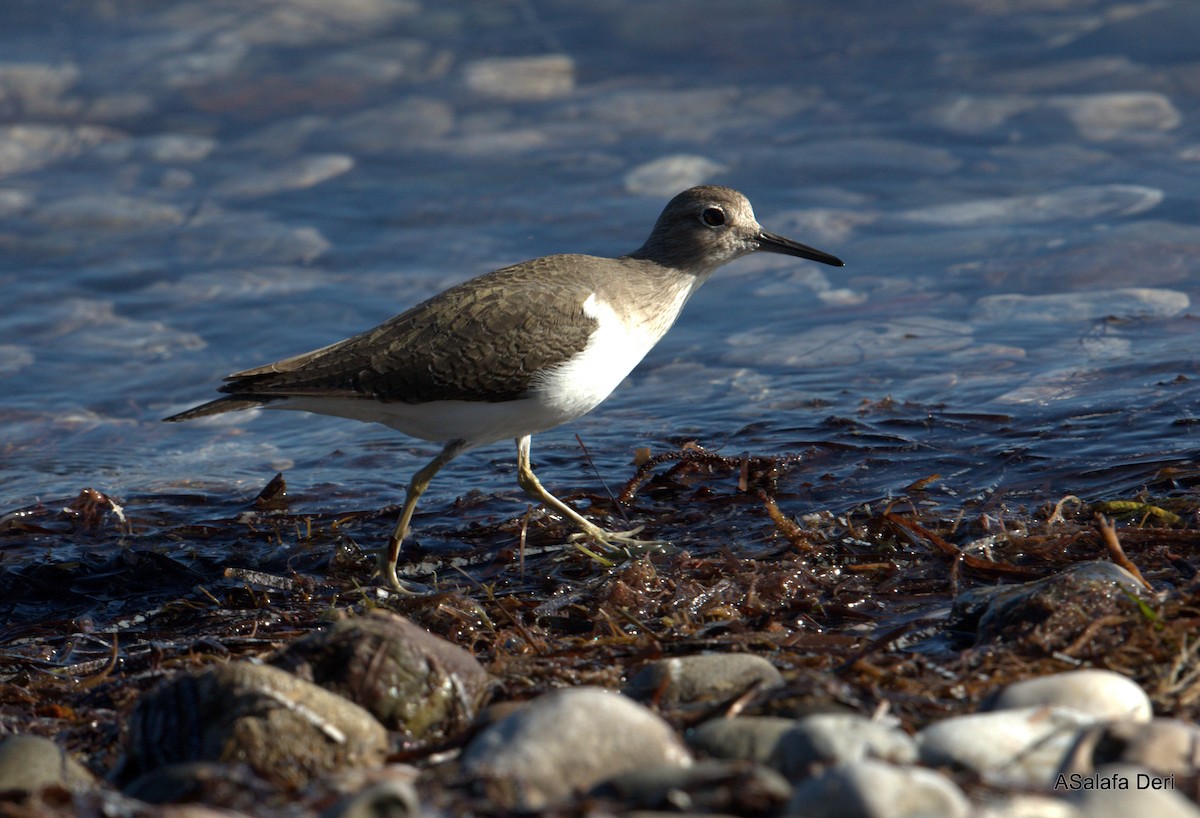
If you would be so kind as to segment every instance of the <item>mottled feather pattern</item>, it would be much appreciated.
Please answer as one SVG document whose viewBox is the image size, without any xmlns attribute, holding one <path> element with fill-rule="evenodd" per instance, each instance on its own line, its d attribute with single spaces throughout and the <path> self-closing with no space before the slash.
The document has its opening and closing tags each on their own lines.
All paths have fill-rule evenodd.
<svg viewBox="0 0 1200 818">
<path fill-rule="evenodd" d="M 220 390 L 240 397 L 270 398 L 292 396 L 359 397 L 391 402 L 420 403 L 438 400 L 509 401 L 525 396 L 537 372 L 584 349 L 596 323 L 584 315 L 580 306 L 598 283 L 588 280 L 584 256 L 552 256 L 505 268 L 458 285 L 364 333 L 328 347 L 231 376 Z M 572 309 L 530 311 L 530 302 L 570 302 Z M 547 275 L 550 270 L 560 271 L 577 267 L 573 276 Z"/>
</svg>

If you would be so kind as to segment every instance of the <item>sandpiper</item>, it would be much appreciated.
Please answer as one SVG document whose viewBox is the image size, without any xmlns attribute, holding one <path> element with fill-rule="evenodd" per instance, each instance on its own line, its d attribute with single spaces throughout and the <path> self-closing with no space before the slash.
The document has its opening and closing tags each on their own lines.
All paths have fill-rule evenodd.
<svg viewBox="0 0 1200 818">
<path fill-rule="evenodd" d="M 451 288 L 365 332 L 323 348 L 228 376 L 219 389 L 225 396 L 165 419 L 179 421 L 256 407 L 299 410 L 384 424 L 411 436 L 444 444 L 439 454 L 412 476 L 399 519 L 382 556 L 382 573 L 392 589 L 406 591 L 395 569 L 418 500 L 439 470 L 466 450 L 508 438 L 516 440 L 519 485 L 533 498 L 569 520 L 581 533 L 572 542 L 583 552 L 597 557 L 580 539 L 611 549 L 637 547 L 639 529 L 621 532 L 605 531 L 543 488 L 530 464 L 531 435 L 580 417 L 601 403 L 669 330 L 692 293 L 721 266 L 753 251 L 784 254 L 842 267 L 837 257 L 763 230 L 745 196 L 729 187 L 699 186 L 680 193 L 668 203 L 642 247 L 618 259 L 570 254 L 537 258 L 474 278 Z"/>
</svg>

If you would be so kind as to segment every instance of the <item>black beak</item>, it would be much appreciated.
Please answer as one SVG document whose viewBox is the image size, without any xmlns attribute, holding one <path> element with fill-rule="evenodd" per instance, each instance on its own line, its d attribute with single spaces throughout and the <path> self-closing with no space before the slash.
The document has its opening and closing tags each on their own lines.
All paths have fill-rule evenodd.
<svg viewBox="0 0 1200 818">
<path fill-rule="evenodd" d="M 760 251 L 789 255 L 811 260 L 833 266 L 845 266 L 843 261 L 835 256 L 777 235 L 762 230 L 757 238 Z"/>
</svg>

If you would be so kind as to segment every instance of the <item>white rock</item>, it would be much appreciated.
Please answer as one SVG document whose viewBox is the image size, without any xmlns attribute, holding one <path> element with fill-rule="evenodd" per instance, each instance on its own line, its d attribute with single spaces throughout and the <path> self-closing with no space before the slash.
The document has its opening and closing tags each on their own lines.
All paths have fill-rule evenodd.
<svg viewBox="0 0 1200 818">
<path fill-rule="evenodd" d="M 1134 816 L 1147 816 L 1151 818 L 1200 818 L 1200 809 L 1194 802 L 1172 789 L 1154 789 L 1153 783 L 1174 787 L 1174 778 L 1160 778 L 1137 766 L 1121 764 L 1102 767 L 1091 777 L 1076 779 L 1067 778 L 1056 784 L 1056 794 L 1063 795 L 1089 818 L 1130 818 Z"/>
<path fill-rule="evenodd" d="M 820 775 L 809 779 L 798 786 L 783 814 L 807 818 L 915 818 L 927 816 L 942 818 L 960 818 L 969 814 L 969 803 L 959 788 L 949 779 L 936 771 L 913 767 L 898 767 L 875 761 L 860 761 L 830 768 Z"/>
<path fill-rule="evenodd" d="M 1019 681 L 1005 687 L 993 701 L 990 709 L 998 710 L 1040 706 L 1057 706 L 1075 709 L 1103 719 L 1127 719 L 1146 723 L 1152 718 L 1152 708 L 1149 698 L 1139 685 L 1128 678 L 1112 671 L 1097 669 L 1084 669 Z"/>
<path fill-rule="evenodd" d="M 928 726 L 917 735 L 921 762 L 932 766 L 953 765 L 975 771 L 988 783 L 1018 786 L 1051 787 L 1068 752 L 1085 729 L 1096 723 L 1096 718 L 1075 710 L 1050 707 L 1032 707 L 953 717 Z"/>
<path fill-rule="evenodd" d="M 468 746 L 462 759 L 465 772 L 482 780 L 508 809 L 538 810 L 562 803 L 570 796 L 623 773 L 659 765 L 690 766 L 691 757 L 668 724 L 649 709 L 618 693 L 598 688 L 580 687 L 547 693 L 481 732 Z"/>
<path fill-rule="evenodd" d="M 871 720 L 861 715 L 828 713 L 810 715 L 798 720 L 793 728 L 780 738 L 769 763 L 791 780 L 798 781 L 810 775 L 815 765 L 844 763 L 872 759 L 902 764 L 913 764 L 917 758 L 916 744 L 912 737 L 892 726 Z"/>
</svg>

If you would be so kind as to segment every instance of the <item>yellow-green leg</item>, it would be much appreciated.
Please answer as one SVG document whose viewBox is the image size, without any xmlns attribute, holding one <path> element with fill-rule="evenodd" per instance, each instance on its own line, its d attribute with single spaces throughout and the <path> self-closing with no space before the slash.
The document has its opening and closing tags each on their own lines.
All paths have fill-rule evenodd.
<svg viewBox="0 0 1200 818">
<path fill-rule="evenodd" d="M 463 440 L 455 440 L 446 444 L 440 453 L 413 476 L 407 488 L 405 503 L 395 528 L 388 541 L 381 568 L 385 579 L 391 588 L 400 593 L 414 593 L 406 588 L 397 577 L 396 568 L 402 544 L 408 534 L 411 521 L 418 501 L 438 471 L 466 449 L 469 445 Z"/>
<path fill-rule="evenodd" d="M 569 520 L 580 531 L 570 539 L 573 546 L 582 553 L 607 566 L 612 566 L 612 562 L 583 545 L 578 540 L 587 539 L 604 548 L 634 553 L 665 544 L 658 541 L 639 540 L 633 536 L 642 531 L 641 527 L 622 532 L 610 532 L 596 525 L 545 489 L 532 470 L 530 459 L 531 436 L 527 435 L 516 441 L 518 453 L 518 482 L 522 489 L 531 497 Z"/>
</svg>

